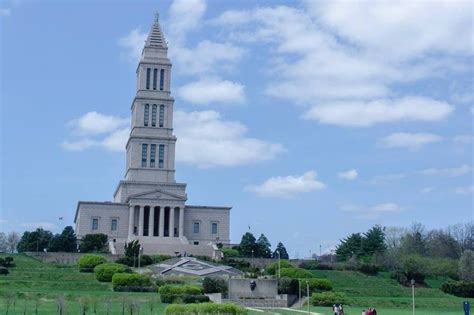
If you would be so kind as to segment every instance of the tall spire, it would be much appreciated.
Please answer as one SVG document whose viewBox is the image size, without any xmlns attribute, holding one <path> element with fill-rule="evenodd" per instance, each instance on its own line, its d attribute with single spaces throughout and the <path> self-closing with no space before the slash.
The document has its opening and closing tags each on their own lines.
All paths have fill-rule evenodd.
<svg viewBox="0 0 474 315">
<path fill-rule="evenodd" d="M 159 14 L 160 13 L 156 12 L 152 26 L 147 39 L 146 42 L 145 47 L 161 48 L 166 49 L 167 47 L 166 41 L 160 27 L 159 22 Z"/>
</svg>

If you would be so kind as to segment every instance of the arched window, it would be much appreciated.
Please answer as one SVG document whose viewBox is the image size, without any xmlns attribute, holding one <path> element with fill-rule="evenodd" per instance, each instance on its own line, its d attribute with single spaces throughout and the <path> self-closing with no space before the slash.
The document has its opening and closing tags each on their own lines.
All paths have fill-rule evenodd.
<svg viewBox="0 0 474 315">
<path fill-rule="evenodd" d="M 150 79 L 151 69 L 149 68 L 147 68 L 146 79 L 146 89 L 150 89 Z"/>
<path fill-rule="evenodd" d="M 153 104 L 152 109 L 152 127 L 156 127 L 156 121 L 157 109 L 157 105 L 155 104 Z"/>
<path fill-rule="evenodd" d="M 163 127 L 164 125 L 164 105 L 160 105 L 159 118 L 159 127 Z"/>
<path fill-rule="evenodd" d="M 163 90 L 164 88 L 164 74 L 165 70 L 163 69 L 161 69 L 160 72 L 160 90 Z"/>
<path fill-rule="evenodd" d="M 141 165 L 142 167 L 146 167 L 147 165 L 147 149 L 148 145 L 146 144 L 142 144 L 142 161 Z"/>
<path fill-rule="evenodd" d="M 149 104 L 145 104 L 144 111 L 144 126 L 148 126 L 149 120 Z"/>
</svg>

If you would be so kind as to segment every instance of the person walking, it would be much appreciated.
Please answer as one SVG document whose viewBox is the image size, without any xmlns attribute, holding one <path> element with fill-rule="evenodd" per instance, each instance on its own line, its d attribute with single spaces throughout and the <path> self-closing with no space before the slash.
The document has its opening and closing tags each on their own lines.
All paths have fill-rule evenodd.
<svg viewBox="0 0 474 315">
<path fill-rule="evenodd" d="M 374 308 L 372 312 L 373 315 L 377 315 L 377 312 L 375 308 Z"/>
<path fill-rule="evenodd" d="M 333 313 L 334 315 L 338 315 L 338 312 L 336 304 L 333 304 Z"/>
<path fill-rule="evenodd" d="M 362 311 L 361 315 L 367 315 L 366 312 L 366 310 L 362 310 Z"/>
</svg>

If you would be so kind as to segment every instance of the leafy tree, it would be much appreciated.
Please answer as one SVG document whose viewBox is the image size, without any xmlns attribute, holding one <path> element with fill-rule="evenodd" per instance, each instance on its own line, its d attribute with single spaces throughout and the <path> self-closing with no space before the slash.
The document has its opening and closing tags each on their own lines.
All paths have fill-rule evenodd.
<svg viewBox="0 0 474 315">
<path fill-rule="evenodd" d="M 77 244 L 77 239 L 74 230 L 71 226 L 66 226 L 61 234 L 56 234 L 51 240 L 49 247 L 49 251 L 64 252 L 72 252 L 76 251 L 77 247 L 76 242 Z"/>
<path fill-rule="evenodd" d="M 31 232 L 25 231 L 20 240 L 17 246 L 18 252 L 25 252 L 29 251 L 33 252 L 38 251 L 42 251 L 46 248 L 47 249 L 50 242 L 53 236 L 52 232 L 39 228 L 35 231 Z"/>
<path fill-rule="evenodd" d="M 84 253 L 91 252 L 101 252 L 105 250 L 108 238 L 107 235 L 98 233 L 100 234 L 86 234 L 81 241 L 80 247 L 80 251 Z"/>
<path fill-rule="evenodd" d="M 362 245 L 363 253 L 364 256 L 371 256 L 377 253 L 382 253 L 386 251 L 387 247 L 385 243 L 385 235 L 384 230 L 380 225 L 376 225 L 364 234 L 364 237 Z"/>
<path fill-rule="evenodd" d="M 279 242 L 275 250 L 272 255 L 272 259 L 273 257 L 274 259 L 278 258 L 278 256 L 277 252 L 279 252 L 281 260 L 282 259 L 289 259 L 289 256 L 287 251 L 285 247 L 282 242 Z"/>
<path fill-rule="evenodd" d="M 263 234 L 261 234 L 256 243 L 257 251 L 257 255 L 258 257 L 267 258 L 271 258 L 272 253 L 271 250 L 271 245 L 269 241 L 265 235 Z"/>
<path fill-rule="evenodd" d="M 140 251 L 140 247 L 139 240 L 134 240 L 130 242 L 125 244 L 125 256 L 130 258 L 137 257 L 138 257 Z"/>
<path fill-rule="evenodd" d="M 257 249 L 256 240 L 254 236 L 251 232 L 246 232 L 242 237 L 239 247 L 240 254 L 244 257 L 251 257 L 252 255 L 252 251 L 255 255 L 257 253 Z"/>
<path fill-rule="evenodd" d="M 363 247 L 362 249 L 364 238 L 360 233 L 353 233 L 345 239 L 341 240 L 341 244 L 337 246 L 336 251 L 336 256 L 339 261 L 346 261 L 352 257 L 360 257 L 363 252 Z"/>
<path fill-rule="evenodd" d="M 412 225 L 410 230 L 401 240 L 400 248 L 401 252 L 405 255 L 410 255 L 417 254 L 423 256 L 426 254 L 426 239 L 424 227 L 420 223 L 416 223 Z"/>
<path fill-rule="evenodd" d="M 466 250 L 462 255 L 459 262 L 459 275 L 461 280 L 470 281 L 474 281 L 474 251 L 468 250 Z"/>
<path fill-rule="evenodd" d="M 459 259 L 461 255 L 461 247 L 459 243 L 448 233 L 442 230 L 434 230 L 429 232 L 426 239 L 426 248 L 428 256 L 439 257 L 445 257 L 455 259 Z"/>
<path fill-rule="evenodd" d="M 19 234 L 16 232 L 10 232 L 7 237 L 7 244 L 8 250 L 10 253 L 14 253 L 20 240 Z"/>
</svg>

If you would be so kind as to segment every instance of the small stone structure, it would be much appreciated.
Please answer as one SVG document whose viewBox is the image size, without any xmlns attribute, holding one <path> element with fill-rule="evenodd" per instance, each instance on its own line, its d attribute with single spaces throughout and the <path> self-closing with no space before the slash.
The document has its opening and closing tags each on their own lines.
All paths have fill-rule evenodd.
<svg viewBox="0 0 474 315">
<path fill-rule="evenodd" d="M 154 273 L 161 276 L 174 275 L 183 275 L 204 277 L 207 276 L 227 276 L 229 277 L 242 276 L 242 272 L 239 270 L 229 266 L 221 265 L 201 260 L 191 257 L 180 257 L 170 259 L 149 267 Z"/>
</svg>

